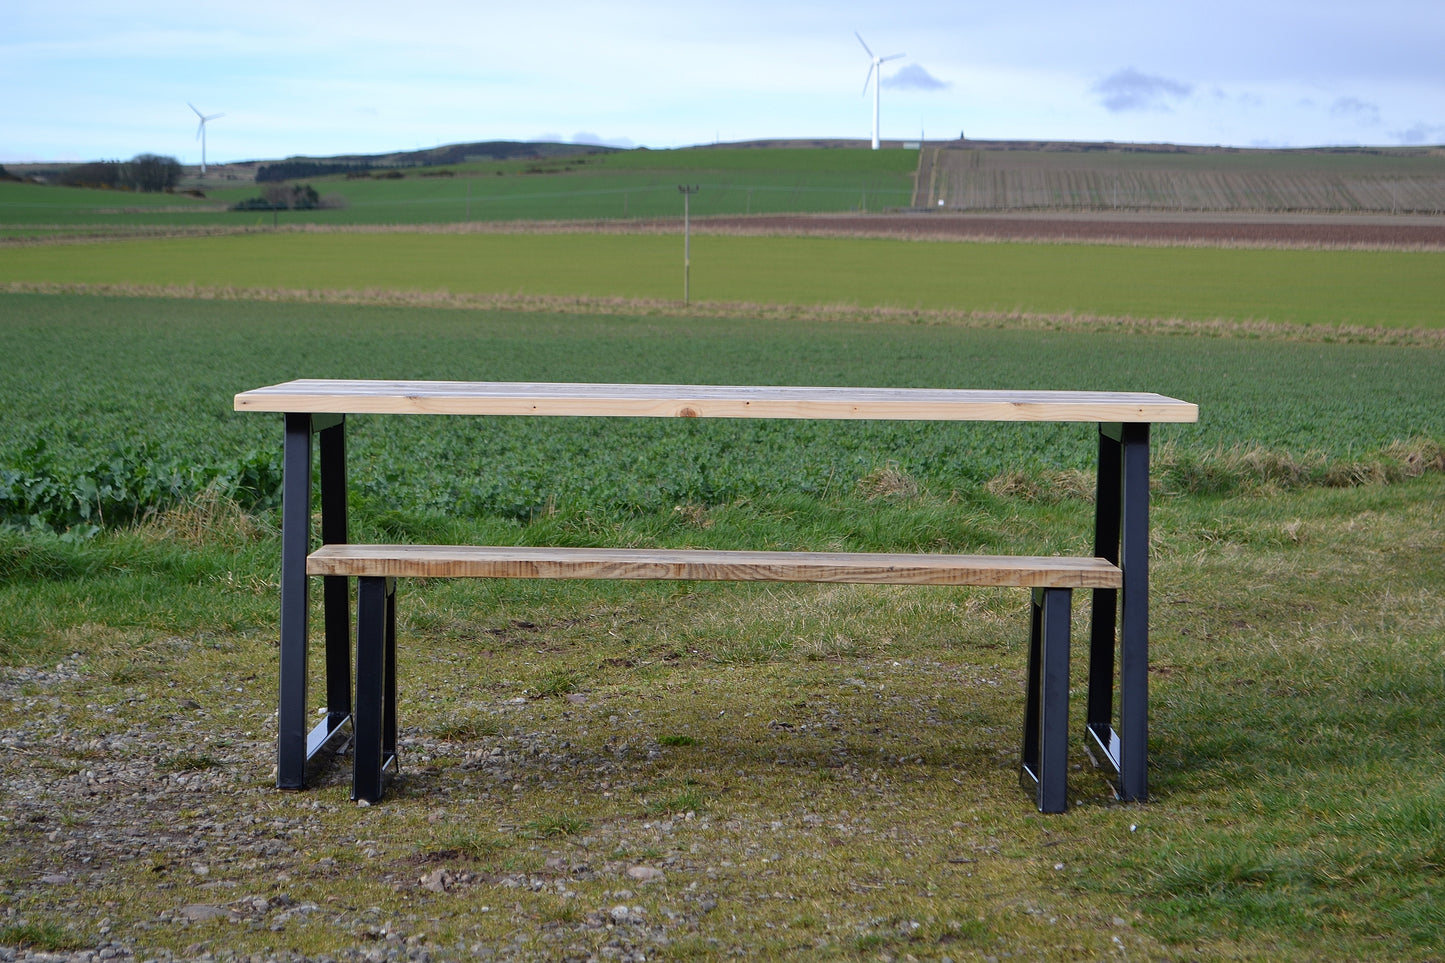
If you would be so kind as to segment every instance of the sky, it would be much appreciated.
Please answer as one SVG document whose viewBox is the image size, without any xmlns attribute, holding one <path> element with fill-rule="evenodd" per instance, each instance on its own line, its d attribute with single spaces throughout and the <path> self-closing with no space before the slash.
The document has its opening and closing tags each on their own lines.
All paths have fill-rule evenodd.
<svg viewBox="0 0 1445 963">
<path fill-rule="evenodd" d="M 410 150 L 471 141 L 538 140 L 663 148 L 775 138 L 870 138 L 873 93 L 863 91 L 871 63 L 855 33 L 878 55 L 905 54 L 882 65 L 881 136 L 887 140 L 952 139 L 1080 140 L 1269 147 L 1445 144 L 1445 3 L 1440 0 L 1094 0 L 1014 0 L 1010 3 L 772 0 L 687 4 L 647 0 L 495 2 L 491 0 L 254 0 L 220 5 L 170 0 L 57 0 L 47 3 L 0 2 L 0 163 L 126 159 L 144 151 L 200 163 L 196 108 L 208 115 L 206 159 L 216 162 Z"/>
</svg>

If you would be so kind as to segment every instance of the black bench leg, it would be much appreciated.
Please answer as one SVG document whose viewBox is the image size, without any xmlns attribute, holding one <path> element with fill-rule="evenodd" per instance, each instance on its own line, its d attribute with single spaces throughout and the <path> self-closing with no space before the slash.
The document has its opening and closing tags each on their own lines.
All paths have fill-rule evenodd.
<svg viewBox="0 0 1445 963">
<path fill-rule="evenodd" d="M 396 737 L 395 653 L 395 579 L 383 577 L 360 577 L 358 581 L 358 603 L 356 693 L 354 716 L 353 799 L 373 803 L 382 799 L 384 770 L 395 763 Z"/>
<path fill-rule="evenodd" d="M 1047 814 L 1066 810 L 1071 590 L 1066 588 L 1034 589 L 1032 597 L 1030 642 L 1021 779 L 1026 788 L 1033 788 L 1038 809 Z"/>
</svg>

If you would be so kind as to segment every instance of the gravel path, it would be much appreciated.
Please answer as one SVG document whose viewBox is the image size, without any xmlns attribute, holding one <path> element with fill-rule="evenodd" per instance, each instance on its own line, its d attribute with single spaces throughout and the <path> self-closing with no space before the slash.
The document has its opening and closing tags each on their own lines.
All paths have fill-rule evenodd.
<svg viewBox="0 0 1445 963">
<path fill-rule="evenodd" d="M 364 817 L 366 811 L 318 790 L 343 786 L 349 775 L 344 761 L 332 765 L 309 793 L 278 793 L 265 777 L 274 746 L 261 726 L 235 741 L 208 742 L 202 733 L 228 728 L 248 713 L 255 723 L 260 701 L 238 695 L 236 716 L 219 718 L 194 698 L 150 696 L 133 686 L 78 707 L 75 699 L 100 695 L 77 668 L 79 656 L 50 670 L 8 669 L 0 677 L 0 700 L 7 722 L 0 730 L 4 767 L 0 782 L 1 857 L 13 872 L 0 889 L 0 928 L 12 933 L 30 922 L 16 904 L 65 917 L 71 899 L 113 908 L 126 923 L 81 915 L 67 920 L 67 930 L 100 935 L 95 945 L 58 952 L 0 944 L 0 963 L 93 963 L 104 960 L 301 961 L 562 960 L 648 960 L 717 905 L 717 898 L 695 886 L 677 893 L 662 910 L 634 899 L 684 861 L 674 854 L 640 862 L 606 855 L 621 838 L 604 826 L 590 836 L 560 841 L 538 871 L 501 871 L 475 863 L 454 849 L 407 849 L 406 841 L 386 838 L 345 840 L 357 855 L 354 869 L 315 853 L 317 840 L 335 831 L 335 818 Z M 540 923 L 519 916 L 509 941 L 437 946 L 418 933 L 427 919 L 421 904 L 411 914 L 291 896 L 287 884 L 341 878 L 357 869 L 380 878 L 406 901 L 423 904 L 429 896 L 474 890 L 498 901 L 494 912 L 505 915 L 507 891 L 589 896 L 569 918 Z M 602 779 L 626 779 L 627 753 L 581 759 L 564 740 L 520 730 L 464 753 L 463 779 L 433 783 L 446 787 L 485 785 L 510 788 L 554 780 L 583 763 Z M 249 954 L 229 949 L 214 938 L 196 941 L 179 953 L 153 946 L 185 944 L 184 932 L 219 921 L 249 931 L 307 928 L 314 941 L 335 949 L 314 958 L 291 952 Z M 411 779 L 427 780 L 434 756 L 458 751 L 439 740 L 408 733 L 402 743 Z M 647 840 L 658 847 L 707 822 L 687 814 L 640 826 Z M 426 800 L 429 822 L 446 822 L 449 806 L 464 810 L 470 802 L 444 794 Z M 159 907 L 153 914 L 119 902 L 129 894 Z M 133 882 L 139 866 L 155 881 L 137 895 Z M 527 714 L 528 699 L 500 709 Z M 150 945 L 144 935 L 154 930 L 168 937 Z M 385 805 L 372 820 L 386 823 Z"/>
</svg>

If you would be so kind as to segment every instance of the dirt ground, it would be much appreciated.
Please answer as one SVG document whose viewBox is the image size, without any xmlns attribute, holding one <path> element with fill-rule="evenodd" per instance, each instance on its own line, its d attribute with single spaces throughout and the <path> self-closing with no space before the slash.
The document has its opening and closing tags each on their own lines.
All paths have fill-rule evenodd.
<svg viewBox="0 0 1445 963">
<path fill-rule="evenodd" d="M 980 240 L 1170 244 L 1445 248 L 1445 216 L 1329 215 L 1288 214 L 1132 213 L 918 213 L 819 215 L 761 215 L 742 217 L 713 217 L 694 221 L 699 230 L 775 234 L 802 234 Z"/>
</svg>

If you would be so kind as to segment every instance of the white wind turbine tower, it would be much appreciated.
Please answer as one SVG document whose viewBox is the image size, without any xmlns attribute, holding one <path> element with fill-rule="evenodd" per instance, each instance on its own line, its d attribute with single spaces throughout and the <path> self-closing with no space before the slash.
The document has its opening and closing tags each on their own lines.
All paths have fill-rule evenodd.
<svg viewBox="0 0 1445 963">
<path fill-rule="evenodd" d="M 871 60 L 870 67 L 862 92 L 866 94 L 870 79 L 874 85 L 873 125 L 872 134 L 872 150 L 878 150 L 880 145 L 879 138 L 879 113 L 881 78 L 881 65 L 885 62 L 903 57 L 902 53 L 881 57 L 875 56 L 856 30 L 855 35 Z"/>
<path fill-rule="evenodd" d="M 198 117 L 199 121 L 197 136 L 201 143 L 202 149 L 201 167 L 200 171 L 203 176 L 206 172 L 206 140 L 205 135 L 207 122 L 224 116 L 224 114 L 204 115 L 193 104 L 187 103 Z"/>
</svg>

